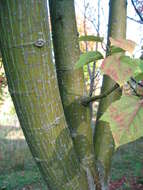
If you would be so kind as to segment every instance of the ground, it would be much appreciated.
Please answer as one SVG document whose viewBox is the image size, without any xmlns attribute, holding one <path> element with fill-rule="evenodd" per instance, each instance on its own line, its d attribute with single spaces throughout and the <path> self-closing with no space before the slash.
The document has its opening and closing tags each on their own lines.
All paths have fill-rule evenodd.
<svg viewBox="0 0 143 190">
<path fill-rule="evenodd" d="M 47 189 L 34 162 L 28 148 L 23 136 L 21 129 L 17 127 L 9 126 L 0 126 L 0 190 L 47 190 Z M 113 162 L 112 166 L 111 175 L 110 190 L 143 190 L 143 138 L 131 143 L 123 146 L 117 150 L 113 158 Z"/>
</svg>

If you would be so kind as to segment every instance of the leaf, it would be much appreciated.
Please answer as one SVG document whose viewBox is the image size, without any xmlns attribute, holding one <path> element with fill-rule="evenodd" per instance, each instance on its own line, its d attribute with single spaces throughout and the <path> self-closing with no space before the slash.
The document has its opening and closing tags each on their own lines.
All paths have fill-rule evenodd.
<svg viewBox="0 0 143 190">
<path fill-rule="evenodd" d="M 142 127 L 143 119 L 143 100 L 141 100 L 137 97 L 133 96 L 122 96 L 121 99 L 111 104 L 105 113 L 101 116 L 100 120 L 106 121 L 106 122 L 110 123 L 110 126 L 111 130 L 114 140 L 116 148 L 124 144 L 128 143 L 137 139 L 143 136 L 143 125 Z"/>
<path fill-rule="evenodd" d="M 134 72 L 135 79 L 137 82 L 143 80 L 143 60 L 139 59 L 135 59 L 138 65 L 138 66 Z"/>
<path fill-rule="evenodd" d="M 140 73 L 134 77 L 137 82 L 142 81 L 143 79 L 143 73 Z"/>
<path fill-rule="evenodd" d="M 143 60 L 139 59 L 139 67 L 142 73 L 143 73 Z"/>
<path fill-rule="evenodd" d="M 127 56 L 123 56 L 121 53 L 117 53 L 107 57 L 107 58 L 104 59 L 101 66 L 101 70 L 104 74 L 108 75 L 114 80 L 121 86 L 127 81 L 128 81 L 131 76 L 134 76 L 134 72 L 137 68 L 137 64 L 135 60 Z"/>
<path fill-rule="evenodd" d="M 110 39 L 111 45 L 116 46 L 123 49 L 124 50 L 130 52 L 132 54 L 135 48 L 136 44 L 135 42 L 131 40 L 119 39 L 113 39 L 112 37 L 108 38 Z"/>
<path fill-rule="evenodd" d="M 90 41 L 99 42 L 103 42 L 104 38 L 102 37 L 91 35 L 84 35 L 86 36 L 81 36 L 79 37 L 79 41 Z"/>
<path fill-rule="evenodd" d="M 125 52 L 123 49 L 115 46 L 111 46 L 110 49 L 110 54 L 118 53 L 123 52 Z"/>
<path fill-rule="evenodd" d="M 104 58 L 102 54 L 98 51 L 91 51 L 87 52 L 81 55 L 79 59 L 76 64 L 75 68 L 77 69 L 83 67 L 84 65 L 94 61 L 96 61 Z"/>
</svg>

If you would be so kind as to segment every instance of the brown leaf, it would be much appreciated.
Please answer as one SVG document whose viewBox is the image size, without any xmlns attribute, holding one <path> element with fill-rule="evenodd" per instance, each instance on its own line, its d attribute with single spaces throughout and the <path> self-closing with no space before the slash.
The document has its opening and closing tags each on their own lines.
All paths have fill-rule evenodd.
<svg viewBox="0 0 143 190">
<path fill-rule="evenodd" d="M 110 39 L 111 45 L 119 47 L 126 51 L 127 51 L 132 54 L 134 50 L 136 45 L 137 45 L 134 41 L 130 40 L 120 39 L 121 38 L 117 39 L 113 39 L 112 37 L 108 38 Z"/>
</svg>

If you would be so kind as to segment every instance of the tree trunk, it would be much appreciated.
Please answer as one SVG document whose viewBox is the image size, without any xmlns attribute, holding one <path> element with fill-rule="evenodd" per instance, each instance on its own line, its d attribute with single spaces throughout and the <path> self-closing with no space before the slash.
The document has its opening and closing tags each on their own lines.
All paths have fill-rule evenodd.
<svg viewBox="0 0 143 190">
<path fill-rule="evenodd" d="M 86 92 L 85 88 L 83 70 L 81 69 L 75 71 L 75 64 L 79 58 L 80 54 L 79 46 L 78 41 L 78 34 L 76 24 L 74 5 L 74 0 L 62 0 L 64 1 L 56 0 L 49 0 L 51 17 L 52 29 L 53 42 L 54 46 L 55 58 L 59 87 L 63 105 L 66 118 L 68 125 L 69 126 L 77 154 L 81 163 L 81 167 L 85 169 L 87 176 L 90 189 L 94 189 L 94 181 L 98 181 L 98 175 L 95 169 L 95 161 L 93 149 L 93 139 L 89 109 L 89 107 L 85 107 L 81 105 L 80 101 L 82 97 L 86 96 Z"/>
<path fill-rule="evenodd" d="M 60 97 L 56 78 L 55 67 L 52 60 L 51 51 L 51 45 L 49 33 L 49 28 L 47 10 L 47 0 L 21 0 L 23 1 L 15 0 L 0 0 L 0 21 L 1 25 L 0 34 L 0 41 L 3 61 L 8 83 L 9 90 L 13 100 L 20 123 L 32 154 L 44 178 L 46 183 L 50 190 L 88 190 L 88 185 L 86 182 L 86 177 L 83 171 L 81 173 L 80 165 L 77 157 L 74 148 L 66 123 Z"/>
<path fill-rule="evenodd" d="M 120 98 L 121 94 L 121 90 L 120 89 L 115 91 L 100 101 L 99 107 L 97 115 L 97 120 L 95 130 L 94 139 L 95 149 L 96 159 L 98 160 L 99 164 L 100 171 L 103 177 L 103 189 L 108 189 L 109 174 L 110 170 L 112 156 L 114 151 L 114 144 L 112 135 L 109 126 L 107 126 L 108 124 L 102 121 L 99 121 L 100 116 L 103 114 L 111 103 Z M 126 34 L 126 10 L 127 4 L 126 0 L 110 0 L 110 5 L 109 3 L 110 8 L 109 13 L 108 37 L 108 47 L 109 45 L 109 38 L 110 36 L 116 39 L 119 38 L 125 38 Z M 109 89 L 115 85 L 115 82 L 105 75 L 103 79 L 103 83 L 101 91 L 101 93 L 103 93 L 108 89 Z"/>
</svg>

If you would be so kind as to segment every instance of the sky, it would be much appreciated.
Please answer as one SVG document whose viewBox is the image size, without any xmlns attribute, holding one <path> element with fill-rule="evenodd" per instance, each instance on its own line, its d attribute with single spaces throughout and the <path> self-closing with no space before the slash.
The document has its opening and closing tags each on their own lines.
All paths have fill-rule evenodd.
<svg viewBox="0 0 143 190">
<path fill-rule="evenodd" d="M 143 23 L 142 25 L 136 22 L 129 19 L 127 19 L 127 39 L 129 39 L 135 41 L 138 45 L 135 50 L 135 57 L 139 57 L 141 53 L 140 49 L 143 44 Z M 88 14 L 87 12 L 87 15 L 94 20 L 94 25 L 95 25 L 94 27 L 92 23 L 90 27 L 91 27 L 92 34 L 96 35 L 96 29 L 95 29 L 97 26 L 96 22 L 98 13 L 97 6 L 98 8 L 97 3 L 99 1 L 95 0 L 75 0 L 75 2 L 76 14 L 80 16 L 78 17 L 83 17 L 84 13 L 84 1 L 86 5 L 89 1 L 89 7 L 88 9 L 90 10 Z M 107 35 L 107 31 L 108 19 L 109 3 L 109 0 L 100 0 L 100 10 L 99 15 L 100 13 L 100 19 L 102 24 L 100 24 L 100 35 L 105 37 L 106 39 Z M 139 18 L 134 9 L 132 5 L 130 0 L 128 0 L 127 13 L 127 17 L 133 18 L 137 20 L 139 20 Z"/>
</svg>

